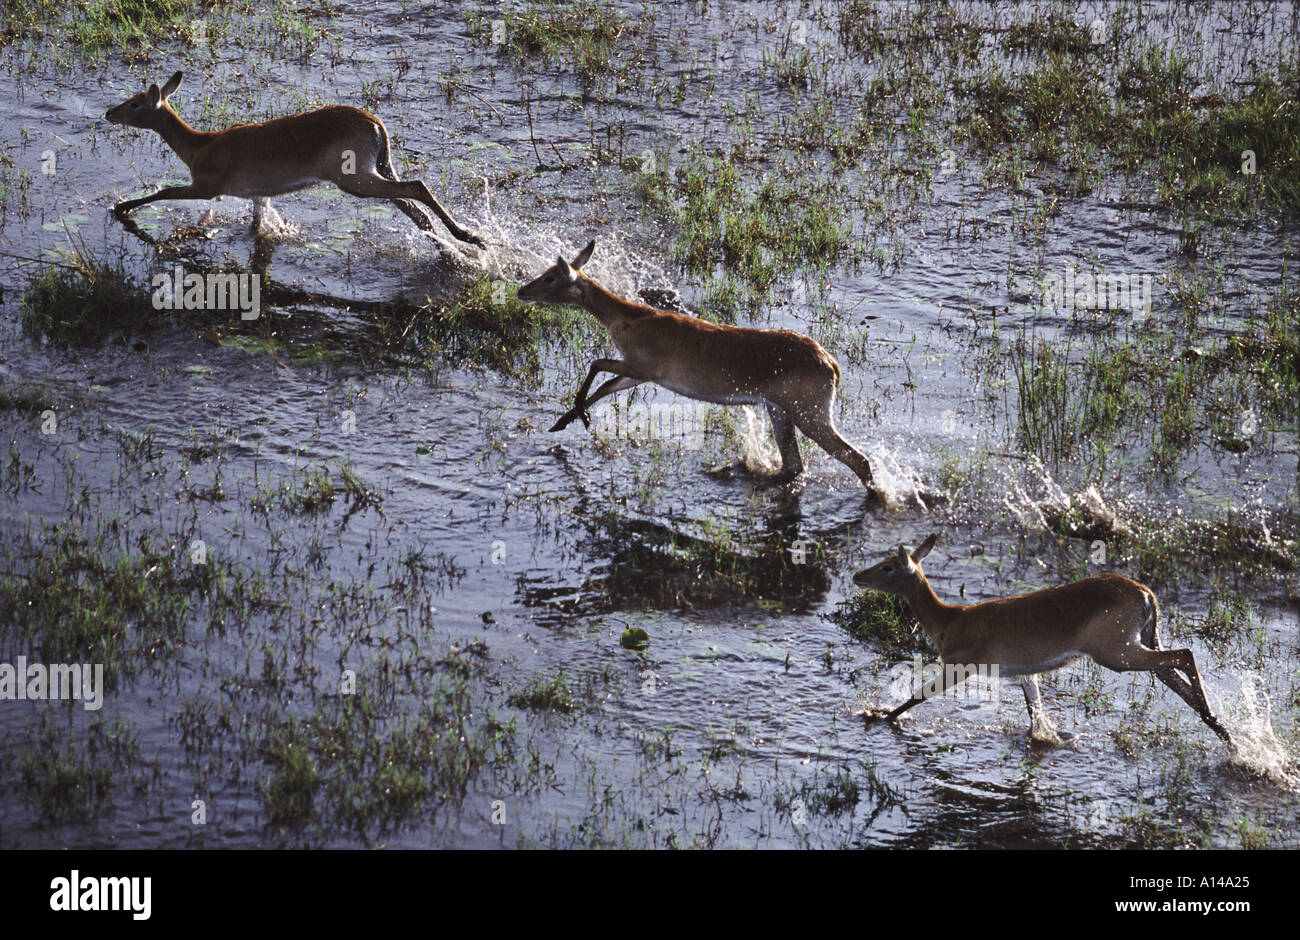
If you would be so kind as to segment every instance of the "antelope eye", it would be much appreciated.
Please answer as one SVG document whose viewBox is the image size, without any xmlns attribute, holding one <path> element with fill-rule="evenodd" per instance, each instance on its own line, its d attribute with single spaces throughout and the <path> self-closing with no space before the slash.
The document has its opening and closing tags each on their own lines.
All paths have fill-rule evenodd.
<svg viewBox="0 0 1300 940">
<path fill-rule="evenodd" d="M 892 566 L 887 566 L 882 569 L 882 573 L 886 574 L 890 574 L 893 570 Z"/>
<path fill-rule="evenodd" d="M 132 110 L 138 110 L 141 106 L 139 102 L 134 102 L 130 105 Z"/>
<path fill-rule="evenodd" d="M 547 277 L 545 283 L 548 285 L 553 285 L 555 282 L 555 278 L 553 275 Z"/>
</svg>

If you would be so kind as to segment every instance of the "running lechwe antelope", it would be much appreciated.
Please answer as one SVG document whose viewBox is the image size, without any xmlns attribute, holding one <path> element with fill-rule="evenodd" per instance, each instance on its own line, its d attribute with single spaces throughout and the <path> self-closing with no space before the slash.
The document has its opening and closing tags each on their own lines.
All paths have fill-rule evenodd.
<svg viewBox="0 0 1300 940">
<path fill-rule="evenodd" d="M 555 265 L 517 291 L 522 300 L 581 306 L 594 315 L 608 330 L 623 359 L 599 358 L 593 363 L 572 407 L 550 430 L 560 431 L 578 417 L 589 427 L 588 407 L 609 394 L 650 382 L 689 398 L 719 404 L 764 404 L 770 416 L 782 461 L 781 478 L 790 479 L 802 473 L 803 467 L 795 432 L 796 427 L 855 473 L 869 490 L 876 492 L 868 459 L 841 436 L 834 426 L 833 412 L 840 371 L 837 361 L 812 338 L 789 330 L 771 330 L 715 324 L 690 315 L 665 311 L 617 297 L 581 271 L 595 249 L 593 240 L 570 263 L 559 257 Z M 588 397 L 589 388 L 600 371 L 615 374 Z"/>
<path fill-rule="evenodd" d="M 147 196 L 118 203 L 113 211 L 123 217 L 141 205 L 166 199 L 209 199 L 224 195 L 253 199 L 256 225 L 269 203 L 269 198 L 330 181 L 353 196 L 388 199 L 423 230 L 432 231 L 435 225 L 415 202 L 429 207 L 457 239 L 482 247 L 482 240 L 460 226 L 420 180 L 400 181 L 393 167 L 388 133 L 382 121 L 368 112 L 348 106 L 333 106 L 260 123 L 236 125 L 217 132 L 198 131 L 186 124 L 167 102 L 182 82 L 182 72 L 177 71 L 161 89 L 155 84 L 105 112 L 108 122 L 156 131 L 190 169 L 190 185 L 167 187 Z"/>
<path fill-rule="evenodd" d="M 1158 603 L 1150 588 L 1117 574 L 1104 574 L 1027 594 L 966 605 L 949 605 L 939 601 L 919 565 L 939 538 L 933 533 L 910 556 L 901 545 L 896 554 L 853 576 L 854 584 L 902 597 L 940 652 L 944 668 L 918 695 L 884 716 L 891 721 L 909 709 L 963 681 L 978 667 L 996 668 L 999 677 L 1020 677 L 1031 722 L 1031 738 L 1045 743 L 1059 743 L 1059 737 L 1043 706 L 1036 674 L 1057 668 L 1085 655 L 1111 671 L 1150 671 L 1191 706 L 1211 729 L 1233 747 L 1227 731 L 1211 712 L 1191 649 L 1162 650 L 1158 637 Z"/>
</svg>

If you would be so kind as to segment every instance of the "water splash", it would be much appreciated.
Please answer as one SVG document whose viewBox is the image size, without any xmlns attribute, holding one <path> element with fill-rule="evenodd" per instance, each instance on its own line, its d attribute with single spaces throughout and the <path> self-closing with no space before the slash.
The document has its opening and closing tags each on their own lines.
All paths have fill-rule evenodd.
<svg viewBox="0 0 1300 940">
<path fill-rule="evenodd" d="M 1031 456 L 1023 472 L 1015 472 L 1011 467 L 1003 466 L 998 467 L 1006 489 L 1002 501 L 1003 505 L 1021 527 L 1031 529 L 1048 529 L 1047 512 L 1056 507 L 1068 505 L 1069 496 L 1036 456 Z"/>
<path fill-rule="evenodd" d="M 1236 747 L 1231 762 L 1293 791 L 1300 791 L 1300 768 L 1274 733 L 1271 720 L 1271 700 L 1262 682 L 1254 674 L 1248 674 L 1240 682 L 1240 697 L 1223 703 L 1222 716 Z"/>
<path fill-rule="evenodd" d="M 554 263 L 558 255 L 570 261 L 593 237 L 598 242 L 592 258 L 584 267 L 583 271 L 615 294 L 636 300 L 640 291 L 646 289 L 673 290 L 672 282 L 662 267 L 624 244 L 616 237 L 578 228 L 566 222 L 540 223 L 517 214 L 499 213 L 493 208 L 492 194 L 488 181 L 483 178 L 482 222 L 477 231 L 488 244 L 480 251 L 469 249 L 472 264 L 491 277 L 524 282 L 532 279 Z"/>
<path fill-rule="evenodd" d="M 1130 531 L 1125 518 L 1131 507 L 1121 498 L 1106 499 L 1095 484 L 1074 492 L 1067 491 L 1054 477 L 1037 456 L 1032 456 L 1022 469 L 1000 468 L 1005 487 L 1002 505 L 1024 529 L 1073 534 L 1077 538 L 1109 538 L 1118 533 Z"/>
<path fill-rule="evenodd" d="M 742 412 L 745 417 L 746 429 L 741 438 L 741 463 L 748 471 L 756 476 L 774 476 L 781 471 L 783 464 L 779 453 L 774 446 L 768 445 L 771 439 L 766 422 L 760 422 L 751 406 L 742 406 Z"/>
<path fill-rule="evenodd" d="M 269 200 L 254 200 L 261 203 L 260 208 L 255 205 L 254 214 L 254 223 L 255 233 L 258 238 L 274 242 L 285 242 L 295 237 L 301 232 L 298 228 L 286 222 L 276 210 Z"/>
<path fill-rule="evenodd" d="M 900 460 L 898 451 L 882 445 L 876 445 L 868 449 L 867 455 L 870 460 L 875 487 L 888 506 L 899 506 L 907 504 L 919 504 L 924 510 L 931 498 L 922 481 L 919 469 Z"/>
</svg>

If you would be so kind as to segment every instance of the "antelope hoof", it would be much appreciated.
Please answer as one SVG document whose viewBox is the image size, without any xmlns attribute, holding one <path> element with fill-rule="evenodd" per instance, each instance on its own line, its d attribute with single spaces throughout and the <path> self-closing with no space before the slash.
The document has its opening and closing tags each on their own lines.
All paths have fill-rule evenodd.
<svg viewBox="0 0 1300 940">
<path fill-rule="evenodd" d="M 1029 735 L 1029 743 L 1034 746 L 1049 747 L 1055 747 L 1063 745 L 1066 740 L 1054 729 L 1042 729 L 1034 728 Z"/>
<path fill-rule="evenodd" d="M 114 206 L 113 211 L 114 215 L 120 218 L 126 218 L 132 208 L 131 204 L 128 202 L 120 202 Z"/>
<path fill-rule="evenodd" d="M 550 432 L 557 432 L 562 430 L 566 427 L 576 418 L 581 418 L 585 426 L 589 428 L 590 424 L 589 416 L 585 410 L 580 410 L 575 408 L 564 414 L 550 429 Z"/>
<path fill-rule="evenodd" d="M 486 243 L 477 235 L 463 230 L 456 235 L 462 241 L 481 248 L 486 248 Z"/>
<path fill-rule="evenodd" d="M 865 724 L 869 726 L 873 724 L 882 723 L 886 723 L 897 728 L 896 720 L 891 710 L 872 706 L 864 706 L 857 714 L 863 718 Z"/>
</svg>

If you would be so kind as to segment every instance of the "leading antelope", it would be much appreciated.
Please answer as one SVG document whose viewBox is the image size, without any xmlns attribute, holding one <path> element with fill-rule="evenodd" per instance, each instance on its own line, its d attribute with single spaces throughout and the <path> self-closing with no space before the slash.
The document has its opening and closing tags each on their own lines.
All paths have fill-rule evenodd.
<svg viewBox="0 0 1300 940">
<path fill-rule="evenodd" d="M 849 466 L 867 488 L 876 494 L 868 459 L 838 434 L 832 415 L 841 371 L 835 359 L 812 338 L 789 330 L 771 330 L 715 324 L 690 315 L 661 310 L 616 296 L 586 275 L 582 270 L 596 246 L 593 240 L 570 263 L 559 257 L 556 264 L 517 291 L 520 299 L 545 303 L 578 305 L 593 314 L 608 330 L 623 359 L 599 358 L 592 364 L 571 408 L 549 430 L 560 431 L 577 417 L 590 427 L 589 406 L 611 394 L 649 381 L 686 397 L 717 404 L 764 404 L 770 417 L 782 460 L 780 478 L 791 479 L 802 473 L 803 467 L 795 431 L 796 427 L 836 459 Z M 603 371 L 615 374 L 591 395 L 587 394 L 596 376 Z"/>
<path fill-rule="evenodd" d="M 236 125 L 217 132 L 198 131 L 183 122 L 167 101 L 181 83 L 182 73 L 178 70 L 161 89 L 155 84 L 107 111 L 104 118 L 112 123 L 156 131 L 190 169 L 190 185 L 167 187 L 147 196 L 118 203 L 113 211 L 122 218 L 141 205 L 166 199 L 209 199 L 224 195 L 253 199 L 256 227 L 271 198 L 329 181 L 353 196 L 388 199 L 423 230 L 434 231 L 434 224 L 416 202 L 429 207 L 458 240 L 482 247 L 483 241 L 460 226 L 420 180 L 400 181 L 392 165 L 389 136 L 382 121 L 368 112 L 348 106 L 333 106 L 259 123 Z"/>
<path fill-rule="evenodd" d="M 1214 732 L 1233 747 L 1227 731 L 1211 712 L 1191 649 L 1168 650 L 1160 648 L 1157 601 L 1150 588 L 1121 575 L 1105 574 L 1026 594 L 968 605 L 949 605 L 939 601 L 919 565 L 939 538 L 932 533 L 910 556 L 901 545 L 896 554 L 853 576 L 854 584 L 902 597 L 939 650 L 944 668 L 918 695 L 884 716 L 889 722 L 921 702 L 963 681 L 976 666 L 997 667 L 999 676 L 1019 676 L 1029 712 L 1032 740 L 1059 744 L 1060 738 L 1043 708 L 1037 674 L 1060 667 L 1084 655 L 1111 671 L 1150 671 L 1191 706 Z"/>
</svg>

